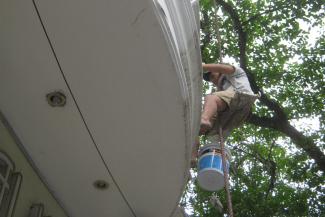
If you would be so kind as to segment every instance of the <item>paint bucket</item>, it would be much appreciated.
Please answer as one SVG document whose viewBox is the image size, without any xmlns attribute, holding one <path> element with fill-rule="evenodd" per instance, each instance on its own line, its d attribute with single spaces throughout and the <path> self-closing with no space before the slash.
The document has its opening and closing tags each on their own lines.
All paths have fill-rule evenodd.
<svg viewBox="0 0 325 217">
<path fill-rule="evenodd" d="M 198 178 L 197 176 L 198 183 L 202 188 L 208 191 L 216 191 L 222 189 L 224 186 L 224 178 L 222 161 L 221 150 L 219 144 L 211 144 L 201 148 L 199 153 L 198 170 Z M 226 159 L 226 170 L 229 175 L 229 162 L 231 158 L 230 151 L 225 147 Z"/>
</svg>

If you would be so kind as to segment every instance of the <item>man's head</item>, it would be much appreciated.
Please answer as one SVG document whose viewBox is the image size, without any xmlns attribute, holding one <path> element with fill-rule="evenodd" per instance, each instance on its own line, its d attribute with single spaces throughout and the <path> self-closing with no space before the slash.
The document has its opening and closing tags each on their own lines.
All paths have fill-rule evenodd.
<svg viewBox="0 0 325 217">
<path fill-rule="evenodd" d="M 206 81 L 212 82 L 213 84 L 217 86 L 218 84 L 218 82 L 221 76 L 221 73 L 217 72 L 207 72 L 203 74 L 203 79 Z"/>
</svg>

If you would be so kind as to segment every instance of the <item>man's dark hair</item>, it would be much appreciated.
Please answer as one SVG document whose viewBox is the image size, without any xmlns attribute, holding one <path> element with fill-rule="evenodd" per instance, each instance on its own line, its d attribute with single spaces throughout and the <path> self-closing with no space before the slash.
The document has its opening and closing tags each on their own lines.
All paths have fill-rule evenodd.
<svg viewBox="0 0 325 217">
<path fill-rule="evenodd" d="M 203 79 L 206 81 L 210 81 L 210 78 L 211 72 L 206 72 L 204 73 L 203 74 Z"/>
</svg>

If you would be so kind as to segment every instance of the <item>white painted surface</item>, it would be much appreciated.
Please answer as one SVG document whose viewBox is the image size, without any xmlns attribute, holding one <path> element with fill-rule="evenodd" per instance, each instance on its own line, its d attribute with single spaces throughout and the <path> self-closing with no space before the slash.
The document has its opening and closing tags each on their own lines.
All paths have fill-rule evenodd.
<svg viewBox="0 0 325 217">
<path fill-rule="evenodd" d="M 33 203 L 38 203 L 42 202 L 44 206 L 44 216 L 68 217 L 64 211 L 50 193 L 44 183 L 39 180 L 39 177 L 27 160 L 19 148 L 16 137 L 8 128 L 7 122 L 3 118 L 2 114 L 0 112 L 0 158 L 2 158 L 1 154 L 4 153 L 13 162 L 14 166 L 14 172 L 19 172 L 21 178 L 22 176 L 22 181 L 17 189 L 18 197 L 12 200 L 12 203 L 14 212 L 9 216 L 14 217 L 27 217 L 31 207 Z"/>
<path fill-rule="evenodd" d="M 0 84 L 0 108 L 12 126 L 53 192 L 70 216 L 133 216 L 131 212 L 112 181 L 92 143 L 57 66 L 31 1 L 1 1 L 0 6 L 1 25 L 0 56 L 1 75 Z M 67 96 L 68 101 L 66 106 L 62 108 L 52 108 L 46 103 L 45 95 L 52 90 L 62 90 Z M 106 179 L 112 186 L 106 191 L 101 192 L 93 188 L 93 182 L 97 179 Z"/>
<path fill-rule="evenodd" d="M 127 202 L 137 217 L 166 217 L 171 215 L 177 204 L 187 178 L 191 146 L 198 128 L 200 105 L 200 62 L 194 28 L 195 24 L 182 25 L 182 19 L 175 23 L 177 48 L 173 54 L 154 12 L 152 2 L 148 0 L 136 1 L 126 0 L 112 1 L 96 0 L 92 1 L 82 0 L 63 1 L 39 0 L 36 5 L 63 72 L 62 76 L 31 2 L 7 1 L 1 3 L 1 23 L 0 59 L 2 75 L 4 79 L 0 80 L 0 108 L 14 128 L 35 163 L 48 183 L 50 188 L 72 217 L 97 216 L 127 217 L 132 215 Z M 45 95 L 52 90 L 62 90 L 67 96 L 67 105 L 62 108 L 50 108 L 46 102 Z M 99 192 L 93 188 L 92 183 L 96 179 L 106 179 L 111 185 L 108 191 Z M 80 115 L 67 86 L 69 85 L 82 114 Z M 82 115 L 89 129 L 89 134 L 82 120 Z M 112 177 L 113 177 L 122 192 L 117 190 Z M 111 173 L 112 178 L 105 167 L 105 163 Z M 90 133 L 93 137 L 95 145 L 90 137 Z M 105 161 L 101 161 L 100 154 Z M 121 193 L 126 197 L 124 201 Z M 67 78 L 66 84 L 63 75 Z M 182 30 L 176 28 L 182 26 Z"/>
</svg>

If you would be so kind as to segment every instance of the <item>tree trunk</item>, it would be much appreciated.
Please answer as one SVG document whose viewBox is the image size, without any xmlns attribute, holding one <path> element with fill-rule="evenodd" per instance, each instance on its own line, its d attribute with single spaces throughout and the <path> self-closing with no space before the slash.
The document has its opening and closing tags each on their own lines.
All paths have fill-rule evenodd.
<svg viewBox="0 0 325 217">
<path fill-rule="evenodd" d="M 318 165 L 319 169 L 325 172 L 325 156 L 323 152 L 317 147 L 312 138 L 309 137 L 304 135 L 292 126 L 286 119 L 272 118 L 264 117 L 260 117 L 254 114 L 251 114 L 248 119 L 247 121 L 252 124 L 256 126 L 273 129 L 283 133 L 284 134 L 289 137 L 292 141 L 298 148 L 302 148 L 308 155 L 311 159 L 314 159 L 316 164 Z"/>
</svg>

